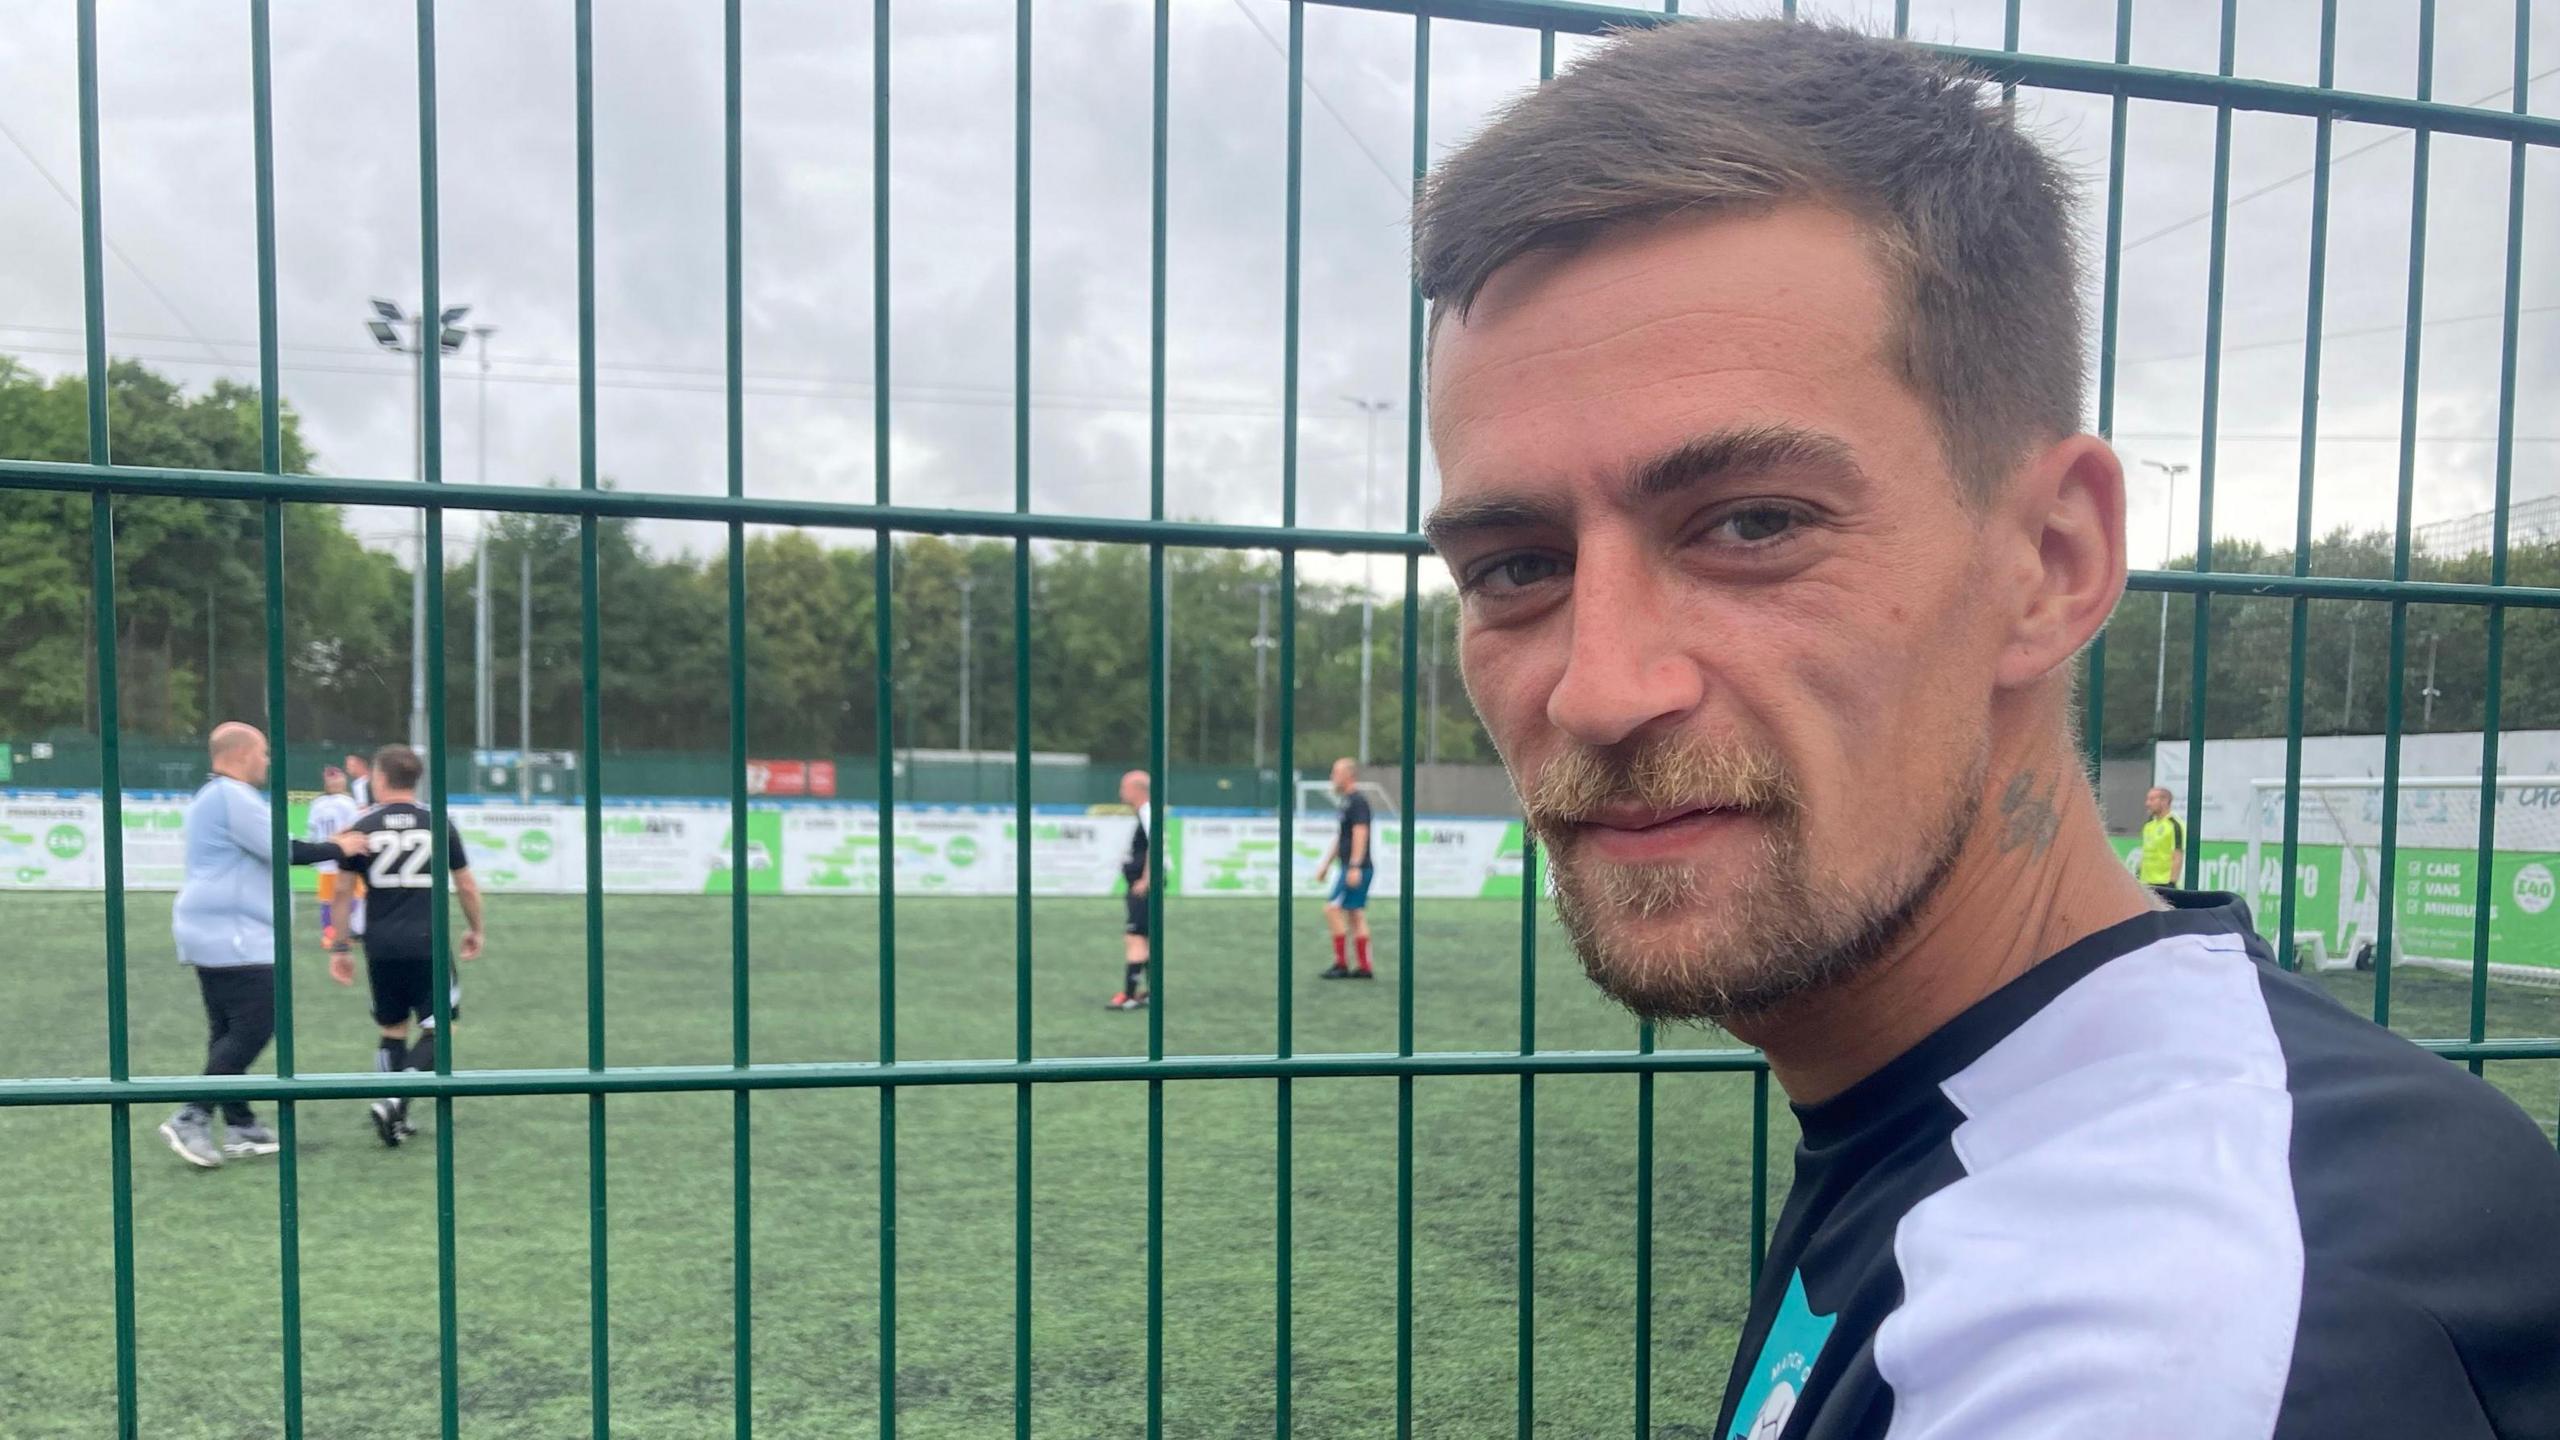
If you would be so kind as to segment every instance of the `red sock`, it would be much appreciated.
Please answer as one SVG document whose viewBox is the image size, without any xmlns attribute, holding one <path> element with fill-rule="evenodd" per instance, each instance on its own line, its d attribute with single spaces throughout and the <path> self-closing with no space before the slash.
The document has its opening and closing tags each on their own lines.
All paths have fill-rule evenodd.
<svg viewBox="0 0 2560 1440">
<path fill-rule="evenodd" d="M 1345 957 L 1346 936 L 1339 934 L 1332 936 L 1332 944 L 1336 968 L 1347 968 Z"/>
<path fill-rule="evenodd" d="M 1371 970 L 1370 949 L 1370 937 L 1366 935 L 1357 937 L 1358 968 L 1365 972 Z"/>
</svg>

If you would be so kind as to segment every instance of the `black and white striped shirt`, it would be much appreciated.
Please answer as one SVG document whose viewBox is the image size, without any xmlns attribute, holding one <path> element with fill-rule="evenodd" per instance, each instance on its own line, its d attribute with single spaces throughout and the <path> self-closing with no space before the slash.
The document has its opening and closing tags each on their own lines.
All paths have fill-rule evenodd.
<svg viewBox="0 0 2560 1440">
<path fill-rule="evenodd" d="M 2384 1440 L 2543 1440 L 2560 1436 L 2560 1155 L 2535 1122 L 2491 1086 L 2350 1013 L 2310 982 L 2277 970 L 2236 899 L 2182 894 L 2176 908 L 2113 925 L 2046 960 L 1837 1098 L 1797 1110 L 1804 1130 L 1793 1181 L 1743 1333 L 1715 1435 L 1722 1440 Z"/>
</svg>

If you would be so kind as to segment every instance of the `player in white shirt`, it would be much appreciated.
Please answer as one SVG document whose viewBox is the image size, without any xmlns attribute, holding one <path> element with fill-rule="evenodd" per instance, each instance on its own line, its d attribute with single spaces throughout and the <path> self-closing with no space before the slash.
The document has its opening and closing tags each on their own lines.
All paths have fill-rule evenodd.
<svg viewBox="0 0 2560 1440">
<path fill-rule="evenodd" d="M 354 937 L 363 934 L 362 898 L 355 870 L 342 875 L 336 863 L 317 865 L 322 945 L 334 957 L 350 953 Z M 323 793 L 313 801 L 309 817 L 309 838 L 322 839 L 349 830 L 363 808 L 349 792 L 349 777 L 341 767 L 332 765 L 323 767 Z M 342 913 L 346 924 L 336 924 Z"/>
</svg>

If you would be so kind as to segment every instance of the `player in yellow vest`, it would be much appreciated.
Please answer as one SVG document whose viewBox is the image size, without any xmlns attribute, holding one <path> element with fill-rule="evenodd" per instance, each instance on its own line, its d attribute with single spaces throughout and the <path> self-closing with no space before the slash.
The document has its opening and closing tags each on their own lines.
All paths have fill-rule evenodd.
<svg viewBox="0 0 2560 1440">
<path fill-rule="evenodd" d="M 2171 814 L 2172 797 L 2166 788 L 2154 787 L 2146 795 L 2147 820 L 2141 826 L 2138 877 L 2143 883 L 2157 887 L 2175 886 L 2183 875 L 2185 834 L 2183 824 Z"/>
</svg>

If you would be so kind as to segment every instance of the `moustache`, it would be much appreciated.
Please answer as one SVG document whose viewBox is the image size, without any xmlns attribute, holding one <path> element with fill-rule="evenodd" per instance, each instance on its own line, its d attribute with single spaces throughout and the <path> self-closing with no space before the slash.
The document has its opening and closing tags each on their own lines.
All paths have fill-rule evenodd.
<svg viewBox="0 0 2560 1440">
<path fill-rule="evenodd" d="M 1785 812 L 1795 807 L 1799 794 L 1792 777 L 1775 756 L 1760 748 L 1664 737 L 1630 748 L 1573 748 L 1546 764 L 1521 798 L 1531 828 L 1548 835 L 1589 818 L 1606 806 L 1624 805 L 1663 810 L 1706 808 Z"/>
</svg>

